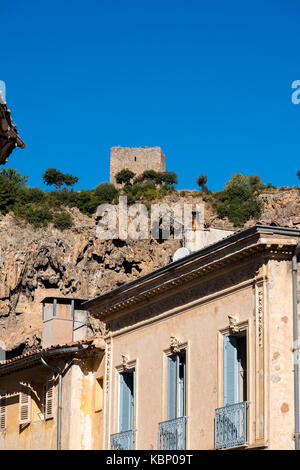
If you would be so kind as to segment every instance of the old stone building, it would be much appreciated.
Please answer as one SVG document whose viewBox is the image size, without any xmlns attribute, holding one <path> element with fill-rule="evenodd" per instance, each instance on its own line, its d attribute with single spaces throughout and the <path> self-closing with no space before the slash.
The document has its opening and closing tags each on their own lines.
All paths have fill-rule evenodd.
<svg viewBox="0 0 300 470">
<path fill-rule="evenodd" d="M 141 147 L 137 148 L 125 147 L 111 147 L 110 164 L 110 182 L 116 185 L 115 174 L 124 168 L 128 168 L 137 175 L 142 174 L 145 170 L 149 170 L 151 169 L 160 172 L 166 171 L 166 163 L 165 156 L 160 147 Z"/>
<path fill-rule="evenodd" d="M 0 450 L 36 450 L 101 449 L 103 440 L 103 397 L 105 344 L 101 336 L 86 338 L 86 325 L 85 312 L 81 309 L 81 299 L 55 298 L 46 297 L 40 305 L 43 322 L 42 348 L 29 352 L 5 361 L 0 367 Z"/>
<path fill-rule="evenodd" d="M 299 402 L 296 348 L 298 333 L 296 274 L 300 231 L 296 229 L 258 225 L 233 234 L 188 256 L 84 304 L 92 316 L 104 322 L 106 326 L 106 359 L 103 449 L 157 449 L 168 450 L 242 448 L 293 449 L 299 442 L 299 430 L 295 420 L 299 413 Z"/>
<path fill-rule="evenodd" d="M 219 449 L 288 449 L 299 448 L 299 410 L 297 270 L 300 251 L 300 229 L 259 224 L 230 235 L 183 258 L 91 300 L 45 298 L 43 318 L 47 345 L 52 338 L 62 343 L 0 363 L 0 449 L 56 448 L 60 441 L 61 449 L 160 449 L 164 450 Z M 74 331 L 84 319 L 87 310 L 91 319 L 102 324 L 103 335 L 74 341 Z M 62 399 L 62 410 L 58 405 Z"/>
</svg>

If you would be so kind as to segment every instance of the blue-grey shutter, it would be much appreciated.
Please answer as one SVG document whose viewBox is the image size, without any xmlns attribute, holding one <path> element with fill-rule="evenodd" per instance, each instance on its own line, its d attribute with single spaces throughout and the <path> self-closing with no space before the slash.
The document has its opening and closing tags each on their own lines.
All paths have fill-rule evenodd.
<svg viewBox="0 0 300 470">
<path fill-rule="evenodd" d="M 119 432 L 130 430 L 132 429 L 133 402 L 133 398 L 132 394 L 133 390 L 133 375 L 130 373 L 121 373 L 120 376 L 120 403 L 119 426 Z"/>
<path fill-rule="evenodd" d="M 186 414 L 186 361 L 186 357 L 184 357 L 183 368 L 183 405 L 182 416 L 185 416 Z"/>
<path fill-rule="evenodd" d="M 175 419 L 177 414 L 177 397 L 178 375 L 179 360 L 178 354 L 174 356 L 168 356 L 168 373 L 167 396 L 167 420 Z"/>
<path fill-rule="evenodd" d="M 235 337 L 231 336 L 225 336 L 224 339 L 224 406 L 238 402 L 237 401 L 237 369 L 238 365 L 237 360 L 237 342 Z"/>
<path fill-rule="evenodd" d="M 132 399 L 131 397 L 132 402 L 131 419 L 131 429 L 134 429 L 135 425 L 135 398 L 136 392 L 135 394 L 136 380 L 135 370 L 134 368 L 132 375 L 133 384 L 132 387 Z"/>
</svg>

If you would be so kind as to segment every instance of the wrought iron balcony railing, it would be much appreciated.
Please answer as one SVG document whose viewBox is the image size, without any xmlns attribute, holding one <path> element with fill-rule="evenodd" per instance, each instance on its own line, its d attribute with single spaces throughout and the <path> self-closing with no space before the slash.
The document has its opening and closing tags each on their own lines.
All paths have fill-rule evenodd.
<svg viewBox="0 0 300 470">
<path fill-rule="evenodd" d="M 123 432 L 117 433 L 110 436 L 110 449 L 113 450 L 134 450 L 135 430 L 129 430 Z"/>
<path fill-rule="evenodd" d="M 159 422 L 158 439 L 158 450 L 185 450 L 186 446 L 186 421 L 187 417 L 178 417 L 180 418 L 170 420 L 163 422 Z"/>
<path fill-rule="evenodd" d="M 225 406 L 215 410 L 215 449 L 227 448 L 247 445 L 247 407 L 249 403 L 248 401 Z"/>
</svg>

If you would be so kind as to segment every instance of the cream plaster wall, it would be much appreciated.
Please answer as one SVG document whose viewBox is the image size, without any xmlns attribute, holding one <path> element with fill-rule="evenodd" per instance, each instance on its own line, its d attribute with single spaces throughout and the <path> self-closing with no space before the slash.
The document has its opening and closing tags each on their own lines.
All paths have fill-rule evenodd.
<svg viewBox="0 0 300 470">
<path fill-rule="evenodd" d="M 174 335 L 182 342 L 187 344 L 187 414 L 188 418 L 187 431 L 187 449 L 212 449 L 214 445 L 214 409 L 223 405 L 223 391 L 219 388 L 218 375 L 218 361 L 222 360 L 222 350 L 219 346 L 219 331 L 228 327 L 228 315 L 235 315 L 241 322 L 252 321 L 255 304 L 255 299 L 252 286 L 247 286 L 236 292 L 222 296 L 186 310 L 180 313 L 119 336 L 112 338 L 111 343 L 113 360 L 111 370 L 112 376 L 111 403 L 111 433 L 118 432 L 118 373 L 116 369 L 122 362 L 122 354 L 128 356 L 130 360 L 136 360 L 136 449 L 157 449 L 158 427 L 158 422 L 166 420 L 166 356 L 164 351 L 170 347 L 170 336 Z M 250 382 L 256 378 L 252 376 Z"/>
<path fill-rule="evenodd" d="M 106 435 L 105 446 L 109 447 L 109 434 L 118 432 L 118 369 L 122 362 L 122 355 L 127 355 L 130 361 L 136 361 L 136 449 L 157 449 L 158 422 L 166 420 L 167 363 L 165 351 L 170 347 L 170 337 L 174 336 L 187 345 L 187 449 L 214 449 L 214 416 L 215 408 L 223 406 L 223 335 L 229 333 L 229 315 L 235 317 L 239 326 L 247 331 L 247 398 L 250 402 L 248 410 L 248 433 L 249 447 L 258 447 L 274 449 L 294 449 L 293 435 L 294 425 L 292 343 L 293 345 L 291 261 L 271 259 L 258 270 L 255 277 L 238 285 L 238 271 L 235 286 L 205 297 L 172 311 L 166 311 L 158 317 L 113 333 L 109 336 L 110 358 L 108 367 L 110 390 L 106 398 L 107 406 L 105 428 Z"/>
</svg>

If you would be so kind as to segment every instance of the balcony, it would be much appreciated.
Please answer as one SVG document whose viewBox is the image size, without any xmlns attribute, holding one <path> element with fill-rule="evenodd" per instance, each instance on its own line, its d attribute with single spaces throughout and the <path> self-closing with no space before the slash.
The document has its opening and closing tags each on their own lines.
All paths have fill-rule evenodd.
<svg viewBox="0 0 300 470">
<path fill-rule="evenodd" d="M 247 446 L 247 407 L 249 402 L 242 402 L 230 405 L 215 410 L 215 449 L 230 448 L 242 446 Z"/>
<path fill-rule="evenodd" d="M 134 450 L 134 444 L 135 430 L 130 430 L 118 433 L 117 433 L 110 436 L 110 449 L 113 450 Z"/>
<path fill-rule="evenodd" d="M 186 417 L 179 417 L 181 418 L 174 419 L 159 423 L 158 442 L 158 450 L 185 450 L 186 446 Z"/>
</svg>

